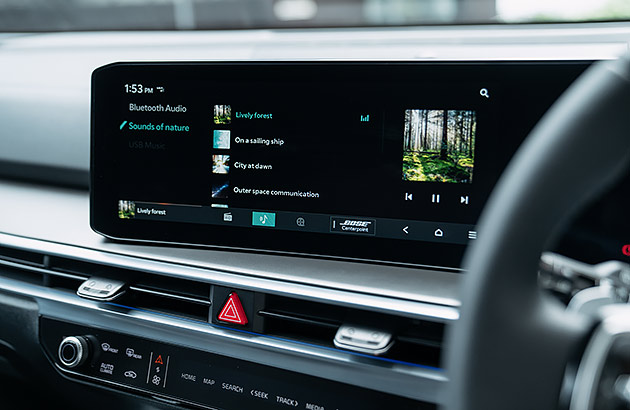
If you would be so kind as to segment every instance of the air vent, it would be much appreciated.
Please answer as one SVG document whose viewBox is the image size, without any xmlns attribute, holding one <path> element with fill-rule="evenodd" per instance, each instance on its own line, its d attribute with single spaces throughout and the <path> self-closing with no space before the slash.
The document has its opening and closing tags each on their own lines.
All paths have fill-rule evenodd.
<svg viewBox="0 0 630 410">
<path fill-rule="evenodd" d="M 0 276 L 32 284 L 75 293 L 81 284 L 90 277 L 97 276 L 118 280 L 130 284 L 126 293 L 117 303 L 135 308 L 202 321 L 208 321 L 210 285 L 205 283 L 161 276 L 150 273 L 61 257 L 48 255 L 0 246 Z"/>
<path fill-rule="evenodd" d="M 338 328 L 343 324 L 352 324 L 373 329 L 379 329 L 393 333 L 395 340 L 393 347 L 382 357 L 439 368 L 444 327 L 442 323 L 413 319 L 327 304 L 271 295 L 266 296 L 264 309 L 258 310 L 258 315 L 264 318 L 264 333 L 269 335 L 296 340 L 329 347 L 334 347 L 333 341 Z"/>
<path fill-rule="evenodd" d="M 396 342 L 388 353 L 388 357 L 409 362 L 421 364 L 434 367 L 441 367 L 441 361 L 442 345 L 444 330 L 444 324 L 434 322 L 415 320 L 409 320 L 408 326 L 401 328 L 399 332 L 396 336 Z"/>
<path fill-rule="evenodd" d="M 50 270 L 63 274 L 70 275 L 80 278 L 86 279 L 93 276 L 103 277 L 122 281 L 126 282 L 135 280 L 139 274 L 137 271 L 88 262 L 62 257 L 50 256 L 48 266 Z"/>
<path fill-rule="evenodd" d="M 69 290 L 74 292 L 78 286 L 85 278 L 84 276 L 68 273 L 54 271 L 50 266 L 51 258 L 44 254 L 5 247 L 0 247 L 0 276 L 9 278 L 32 284 L 44 286 L 52 288 Z"/>
<path fill-rule="evenodd" d="M 52 272 L 45 275 L 44 278 L 44 286 L 57 289 L 64 290 L 75 293 L 81 283 L 85 281 L 86 277 L 70 274 L 66 274 L 59 272 Z"/>
<path fill-rule="evenodd" d="M 219 312 L 210 313 L 223 306 L 211 306 L 210 294 L 217 296 L 217 286 L 207 283 L 136 270 L 122 268 L 57 256 L 21 250 L 0 246 L 0 276 L 75 294 L 82 282 L 91 277 L 99 277 L 121 281 L 127 284 L 126 291 L 113 302 L 112 308 L 124 312 L 135 309 L 205 322 L 216 322 L 213 318 Z M 385 314 L 328 303 L 309 301 L 292 297 L 273 295 L 260 292 L 239 292 L 242 297 L 249 293 L 255 305 L 253 322 L 250 330 L 262 334 L 335 349 L 333 341 L 340 326 L 349 325 L 391 333 L 394 341 L 392 348 L 380 357 L 389 359 L 439 368 L 444 325 L 440 323 Z M 217 323 L 224 327 L 230 324 Z"/>
<path fill-rule="evenodd" d="M 153 276 L 151 281 L 143 281 L 131 286 L 119 303 L 145 310 L 207 322 L 211 303 L 209 299 L 210 289 L 210 284 L 177 279 L 158 277 Z"/>
<path fill-rule="evenodd" d="M 14 260 L 8 260 L 4 258 L 0 258 L 0 277 L 16 280 L 37 285 L 44 285 L 44 280 L 45 272 L 43 268 L 38 268 L 28 264 L 24 264 L 17 262 Z"/>
<path fill-rule="evenodd" d="M 30 266 L 40 267 L 44 267 L 44 255 L 34 252 L 27 251 L 1 246 L 0 247 L 0 260 L 17 263 Z"/>
<path fill-rule="evenodd" d="M 271 335 L 324 345 L 331 346 L 335 333 L 347 315 L 346 309 L 337 306 L 283 297 L 269 295 L 265 299 L 265 307 L 257 313 L 265 319 L 264 324 L 264 333 Z"/>
<path fill-rule="evenodd" d="M 82 275 L 86 277 L 95 276 L 117 280 L 129 284 L 128 289 L 115 303 L 138 309 L 203 321 L 207 321 L 208 316 L 210 285 L 205 283 L 176 278 L 162 276 L 141 271 L 121 268 L 64 258 L 51 258 L 51 269 L 57 272 L 75 275 Z M 74 289 L 78 289 L 78 283 Z"/>
</svg>

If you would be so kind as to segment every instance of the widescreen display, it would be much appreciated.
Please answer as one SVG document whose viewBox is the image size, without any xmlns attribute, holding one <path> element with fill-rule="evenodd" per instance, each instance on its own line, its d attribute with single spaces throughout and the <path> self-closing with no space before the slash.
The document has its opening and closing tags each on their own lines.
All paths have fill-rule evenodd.
<svg viewBox="0 0 630 410">
<path fill-rule="evenodd" d="M 587 66 L 583 63 L 446 63 L 380 62 L 259 63 L 118 63 L 98 69 L 93 76 L 92 105 L 92 176 L 91 225 L 98 233 L 116 239 L 212 246 L 224 249 L 293 254 L 383 262 L 458 268 L 466 246 L 478 238 L 476 224 L 484 204 L 506 164 L 537 120 L 568 84 Z"/>
</svg>

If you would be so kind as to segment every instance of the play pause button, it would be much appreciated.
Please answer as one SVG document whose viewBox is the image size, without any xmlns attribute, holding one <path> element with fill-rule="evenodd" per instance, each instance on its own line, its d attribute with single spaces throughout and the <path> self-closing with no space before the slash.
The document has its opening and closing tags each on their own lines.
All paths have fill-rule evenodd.
<svg viewBox="0 0 630 410">
<path fill-rule="evenodd" d="M 469 196 L 467 195 L 465 196 L 460 196 L 460 204 L 468 205 L 469 203 Z"/>
</svg>

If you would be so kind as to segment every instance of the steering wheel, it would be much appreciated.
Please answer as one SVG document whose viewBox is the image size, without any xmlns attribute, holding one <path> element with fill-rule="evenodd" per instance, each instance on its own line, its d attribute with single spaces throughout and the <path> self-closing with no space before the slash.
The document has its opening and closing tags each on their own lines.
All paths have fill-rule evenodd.
<svg viewBox="0 0 630 410">
<path fill-rule="evenodd" d="M 601 393 L 596 385 L 601 385 L 602 369 L 611 359 L 612 345 L 620 340 L 630 346 L 630 307 L 624 305 L 623 312 L 616 310 L 598 319 L 567 311 L 562 304 L 540 290 L 537 281 L 537 272 L 542 251 L 580 207 L 599 194 L 621 176 L 630 164 L 630 58 L 626 56 L 617 60 L 597 63 L 587 70 L 554 105 L 535 128 L 514 157 L 492 194 L 482 214 L 478 227 L 480 238 L 469 249 L 463 261 L 467 271 L 463 280 L 461 318 L 447 330 L 446 349 L 446 369 L 450 380 L 446 405 L 447 410 L 548 410 L 561 408 L 580 409 L 602 408 L 594 398 Z"/>
</svg>

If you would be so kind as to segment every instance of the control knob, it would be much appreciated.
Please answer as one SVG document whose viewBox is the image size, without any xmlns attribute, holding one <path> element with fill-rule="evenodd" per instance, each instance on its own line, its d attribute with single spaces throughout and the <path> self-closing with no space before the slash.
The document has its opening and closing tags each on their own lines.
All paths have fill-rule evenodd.
<svg viewBox="0 0 630 410">
<path fill-rule="evenodd" d="M 58 356 L 61 362 L 65 367 L 74 368 L 84 363 L 88 355 L 88 343 L 86 338 L 81 336 L 70 336 L 63 339 L 59 346 L 58 352 Z"/>
</svg>

